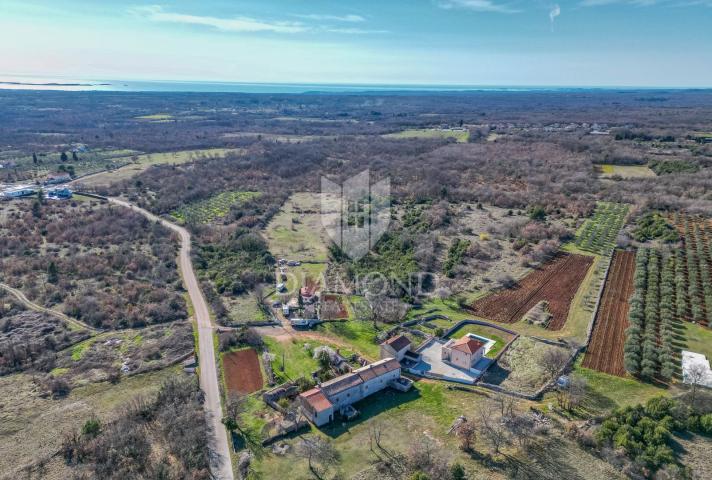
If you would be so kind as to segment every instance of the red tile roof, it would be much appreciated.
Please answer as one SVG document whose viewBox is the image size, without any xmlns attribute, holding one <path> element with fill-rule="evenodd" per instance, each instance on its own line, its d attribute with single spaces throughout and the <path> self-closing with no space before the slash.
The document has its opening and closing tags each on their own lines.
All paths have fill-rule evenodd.
<svg viewBox="0 0 712 480">
<path fill-rule="evenodd" d="M 320 412 L 333 407 L 331 403 L 324 394 L 319 388 L 314 388 L 299 395 L 317 412 Z"/>
<path fill-rule="evenodd" d="M 473 354 L 486 345 L 482 342 L 467 336 L 465 336 L 460 339 L 454 342 L 451 348 L 466 353 Z"/>
</svg>

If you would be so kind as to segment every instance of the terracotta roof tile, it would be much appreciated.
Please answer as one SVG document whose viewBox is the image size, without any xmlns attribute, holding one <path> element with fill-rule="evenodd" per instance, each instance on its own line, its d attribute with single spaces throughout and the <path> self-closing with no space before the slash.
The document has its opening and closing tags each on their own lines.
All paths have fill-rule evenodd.
<svg viewBox="0 0 712 480">
<path fill-rule="evenodd" d="M 466 353 L 472 354 L 476 352 L 480 349 L 486 345 L 482 342 L 467 336 L 465 336 L 460 339 L 454 342 L 451 348 Z"/>
<path fill-rule="evenodd" d="M 300 393 L 300 397 L 304 398 L 309 405 L 317 412 L 320 412 L 333 407 L 331 403 L 324 394 L 319 388 L 315 388 L 301 394 Z"/>
</svg>

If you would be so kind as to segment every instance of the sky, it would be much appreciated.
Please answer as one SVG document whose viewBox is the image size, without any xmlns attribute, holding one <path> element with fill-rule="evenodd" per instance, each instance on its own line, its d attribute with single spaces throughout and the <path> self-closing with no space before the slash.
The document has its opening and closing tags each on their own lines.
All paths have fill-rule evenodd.
<svg viewBox="0 0 712 480">
<path fill-rule="evenodd" d="M 18 76 L 75 78 L 79 79 L 223 81 L 227 82 L 519 86 L 621 86 L 712 87 L 712 0 L 457 0 L 204 0 L 200 1 L 36 0 L 0 0 L 0 78 Z"/>
</svg>

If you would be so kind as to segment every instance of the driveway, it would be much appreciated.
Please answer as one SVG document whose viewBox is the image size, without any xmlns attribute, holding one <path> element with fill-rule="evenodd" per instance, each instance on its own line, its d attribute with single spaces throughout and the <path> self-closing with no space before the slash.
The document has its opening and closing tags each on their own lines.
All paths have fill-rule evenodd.
<svg viewBox="0 0 712 480">
<path fill-rule="evenodd" d="M 437 339 L 430 339 L 425 346 L 418 350 L 422 357 L 420 362 L 411 369 L 426 376 L 430 376 L 460 383 L 474 384 L 488 364 L 490 360 L 484 358 L 478 362 L 473 370 L 466 370 L 458 368 L 444 362 L 441 358 L 441 353 L 443 342 Z"/>
</svg>

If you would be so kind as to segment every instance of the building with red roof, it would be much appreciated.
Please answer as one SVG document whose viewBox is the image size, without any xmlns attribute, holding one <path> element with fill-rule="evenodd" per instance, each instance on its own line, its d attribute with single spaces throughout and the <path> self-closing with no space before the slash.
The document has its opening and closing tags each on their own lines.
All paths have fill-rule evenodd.
<svg viewBox="0 0 712 480">
<path fill-rule="evenodd" d="M 483 341 L 478 337 L 472 334 L 468 334 L 457 340 L 452 339 L 443 345 L 442 350 L 442 360 L 456 367 L 469 370 L 483 357 L 486 352 L 486 347 L 487 343 Z"/>
</svg>

